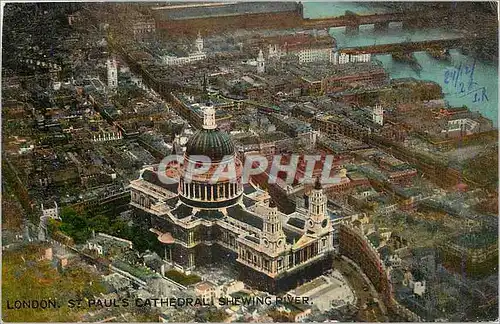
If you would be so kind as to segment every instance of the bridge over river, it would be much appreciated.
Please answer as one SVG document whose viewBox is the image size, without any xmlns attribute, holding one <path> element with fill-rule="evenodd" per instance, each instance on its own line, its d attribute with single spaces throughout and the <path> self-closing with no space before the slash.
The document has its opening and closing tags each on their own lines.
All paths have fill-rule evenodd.
<svg viewBox="0 0 500 324">
<path fill-rule="evenodd" d="M 446 18 L 449 14 L 449 10 L 437 10 L 424 14 L 421 12 L 387 13 L 378 13 L 363 15 L 359 15 L 353 12 L 347 10 L 343 16 L 327 18 L 306 18 L 302 20 L 302 27 L 308 29 L 327 29 L 335 27 L 346 27 L 346 32 L 350 34 L 358 34 L 360 25 L 374 25 L 375 30 L 387 30 L 390 23 L 401 23 L 404 28 L 410 28 L 427 27 L 431 26 L 436 27 L 441 26 L 446 22 Z"/>
<path fill-rule="evenodd" d="M 349 54 L 365 53 L 378 54 L 409 53 L 419 51 L 440 50 L 444 49 L 455 48 L 462 46 L 463 42 L 466 41 L 465 37 L 458 37 L 454 38 L 437 40 L 428 40 L 412 42 L 405 42 L 399 43 L 361 46 L 345 47 L 338 50 L 342 53 Z"/>
</svg>

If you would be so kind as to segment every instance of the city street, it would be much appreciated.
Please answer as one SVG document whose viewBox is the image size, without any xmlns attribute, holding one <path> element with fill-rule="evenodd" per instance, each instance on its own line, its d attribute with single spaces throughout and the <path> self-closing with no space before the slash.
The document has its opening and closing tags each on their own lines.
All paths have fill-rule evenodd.
<svg viewBox="0 0 500 324">
<path fill-rule="evenodd" d="M 377 298 L 372 293 L 370 288 L 366 291 L 366 287 L 370 287 L 370 283 L 365 281 L 362 275 L 351 265 L 346 261 L 340 258 L 334 260 L 333 265 L 335 269 L 339 270 L 349 283 L 354 290 L 357 297 L 357 302 L 358 312 L 356 320 L 361 321 L 373 322 L 388 321 L 388 317 L 384 315 L 379 307 L 377 303 L 372 303 L 374 297 Z M 367 305 L 366 309 L 363 309 L 365 305 Z"/>
</svg>

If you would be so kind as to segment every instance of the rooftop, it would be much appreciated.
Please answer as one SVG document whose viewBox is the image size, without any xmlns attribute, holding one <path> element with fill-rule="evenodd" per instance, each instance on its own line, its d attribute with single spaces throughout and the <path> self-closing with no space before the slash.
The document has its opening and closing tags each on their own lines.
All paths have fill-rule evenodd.
<svg viewBox="0 0 500 324">
<path fill-rule="evenodd" d="M 283 228 L 286 238 L 286 241 L 288 244 L 292 244 L 298 241 L 302 236 L 302 235 L 296 232 Z"/>
<path fill-rule="evenodd" d="M 178 189 L 178 183 L 171 183 L 169 184 L 165 183 L 159 179 L 157 173 L 150 170 L 145 170 L 142 175 L 142 178 L 146 181 L 153 184 L 168 190 L 174 193 L 177 193 Z"/>
<path fill-rule="evenodd" d="M 301 34 L 283 35 L 279 35 L 263 38 L 258 39 L 262 42 L 272 44 L 277 44 L 285 47 L 289 51 L 300 48 L 323 47 L 332 47 L 334 42 L 334 38 L 327 34 L 325 35 L 317 36 L 305 33 L 299 33 Z"/>
<path fill-rule="evenodd" d="M 287 223 L 288 224 L 295 227 L 299 229 L 304 229 L 305 225 L 305 221 L 302 219 L 294 217 L 290 217 L 290 218 Z"/>
<path fill-rule="evenodd" d="M 263 219 L 260 217 L 246 210 L 240 206 L 238 205 L 227 208 L 228 216 L 242 222 L 257 228 L 261 230 L 263 229 Z"/>
<path fill-rule="evenodd" d="M 350 63 L 337 65 L 316 63 L 312 64 L 301 64 L 303 65 L 296 64 L 290 65 L 287 69 L 295 75 L 311 82 L 320 80 L 324 78 L 333 77 L 343 77 L 352 75 L 376 73 L 386 73 L 382 66 L 374 62 L 369 62 L 363 63 L 357 62 L 359 63 Z"/>
<path fill-rule="evenodd" d="M 185 218 L 192 215 L 193 208 L 182 203 L 170 212 L 179 219 Z"/>
</svg>

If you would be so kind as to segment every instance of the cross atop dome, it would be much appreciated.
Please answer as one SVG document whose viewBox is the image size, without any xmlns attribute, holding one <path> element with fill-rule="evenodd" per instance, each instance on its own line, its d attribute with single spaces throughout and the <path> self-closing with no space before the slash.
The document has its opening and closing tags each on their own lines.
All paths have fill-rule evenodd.
<svg viewBox="0 0 500 324">
<path fill-rule="evenodd" d="M 320 183 L 320 179 L 319 175 L 316 179 L 314 186 L 314 189 L 317 190 L 321 190 L 322 188 L 321 181 Z"/>
</svg>

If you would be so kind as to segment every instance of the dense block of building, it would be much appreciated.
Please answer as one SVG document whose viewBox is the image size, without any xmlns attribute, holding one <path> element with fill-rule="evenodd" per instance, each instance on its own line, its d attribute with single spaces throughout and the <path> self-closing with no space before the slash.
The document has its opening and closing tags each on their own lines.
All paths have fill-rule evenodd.
<svg viewBox="0 0 500 324">
<path fill-rule="evenodd" d="M 297 56 L 299 63 L 318 62 L 318 61 L 331 62 L 333 58 L 333 49 L 335 41 L 330 35 L 321 33 L 321 35 L 308 34 L 289 35 L 282 35 L 263 38 L 260 38 L 256 41 L 261 47 L 266 48 L 267 56 L 269 60 L 278 59 L 284 56 L 291 55 Z"/>
<path fill-rule="evenodd" d="M 311 95 L 316 94 L 330 94 L 340 92 L 352 87 L 355 83 L 358 87 L 377 86 L 382 86 L 388 84 L 389 80 L 387 73 L 382 66 L 374 62 L 363 62 L 361 63 L 354 63 L 335 65 L 310 65 L 293 66 L 289 68 L 290 72 L 303 81 L 304 92 Z"/>
</svg>

